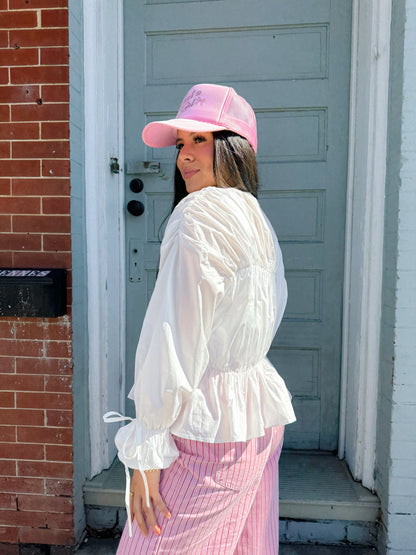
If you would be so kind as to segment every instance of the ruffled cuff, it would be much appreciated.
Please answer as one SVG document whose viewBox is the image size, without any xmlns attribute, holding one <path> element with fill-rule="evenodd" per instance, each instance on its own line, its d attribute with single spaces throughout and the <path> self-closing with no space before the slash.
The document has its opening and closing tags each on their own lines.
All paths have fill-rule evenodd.
<svg viewBox="0 0 416 555">
<path fill-rule="evenodd" d="M 131 419 L 130 423 L 119 429 L 115 437 L 115 443 L 118 450 L 118 456 L 121 461 L 129 467 L 133 469 L 143 470 L 161 469 L 169 467 L 172 462 L 180 455 L 168 428 L 161 431 L 144 429 L 140 424 L 137 419 Z M 106 417 L 112 413 L 106 413 Z"/>
<path fill-rule="evenodd" d="M 126 477 L 126 483 L 125 502 L 127 513 L 127 517 L 129 528 L 129 536 L 132 536 L 130 508 L 130 475 L 129 468 L 139 470 L 144 481 L 147 507 L 150 507 L 149 491 L 146 477 L 144 471 L 149 470 L 167 468 L 179 456 L 179 452 L 168 429 L 162 430 L 150 430 L 142 428 L 137 419 L 133 419 L 112 411 L 105 414 L 103 417 L 104 422 L 109 423 L 125 421 L 130 420 L 130 423 L 119 429 L 115 437 L 115 443 L 118 450 L 118 457 L 125 467 Z"/>
</svg>

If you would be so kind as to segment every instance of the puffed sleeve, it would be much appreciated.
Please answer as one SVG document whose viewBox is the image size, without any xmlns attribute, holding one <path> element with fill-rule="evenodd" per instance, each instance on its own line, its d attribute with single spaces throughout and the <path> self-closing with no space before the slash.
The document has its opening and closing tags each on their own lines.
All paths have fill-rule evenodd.
<svg viewBox="0 0 416 555">
<path fill-rule="evenodd" d="M 131 468 L 142 470 L 168 467 L 179 455 L 169 430 L 180 412 L 183 402 L 198 385 L 208 364 L 209 358 L 207 344 L 211 331 L 215 307 L 223 293 L 223 279 L 217 270 L 209 249 L 197 231 L 198 225 L 190 211 L 183 208 L 177 211 L 168 226 L 162 246 L 159 273 L 143 324 L 135 357 L 135 382 L 129 396 L 135 402 L 136 418 L 117 432 L 116 443 L 121 461 Z"/>
<path fill-rule="evenodd" d="M 130 515 L 130 468 L 139 470 L 143 478 L 146 491 L 146 504 L 150 505 L 149 494 L 145 470 L 167 468 L 179 455 L 169 429 L 177 417 L 184 401 L 198 385 L 208 364 L 208 351 L 207 344 L 211 331 L 215 306 L 222 296 L 224 287 L 215 259 L 198 229 L 198 224 L 186 202 L 182 201 L 171 216 L 162 245 L 158 278 L 145 316 L 135 357 L 135 383 L 129 395 L 135 402 L 136 418 L 132 419 L 111 411 L 103 416 L 107 423 L 130 420 L 129 424 L 120 428 L 115 438 L 118 455 L 126 470 L 126 488 L 125 499 L 127 514 Z M 129 535 L 132 535 L 131 521 L 128 516 Z"/>
</svg>

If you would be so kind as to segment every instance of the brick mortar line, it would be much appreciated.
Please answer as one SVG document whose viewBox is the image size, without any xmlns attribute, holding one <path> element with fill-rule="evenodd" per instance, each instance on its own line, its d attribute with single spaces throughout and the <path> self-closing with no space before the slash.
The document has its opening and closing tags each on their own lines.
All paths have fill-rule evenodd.
<svg viewBox="0 0 416 555">
<path fill-rule="evenodd" d="M 2 51 L 19 50 L 23 51 L 38 50 L 38 51 L 52 49 L 58 49 L 56 48 L 65 49 L 69 49 L 69 45 L 33 45 L 31 46 L 19 46 L 19 48 L 15 48 L 14 46 L 8 46 L 0 47 L 0 52 Z M 5 67 L 19 67 L 21 66 L 16 66 L 12 63 L 11 66 L 2 66 Z M 36 65 L 32 66 L 36 68 Z M 59 65 L 64 65 L 62 64 L 56 64 Z"/>
<path fill-rule="evenodd" d="M 5 341 L 52 341 L 56 343 L 71 343 L 71 339 L 12 339 L 5 337 L 0 337 L 0 340 Z M 0 371 L 0 375 L 4 373 Z M 40 252 L 38 251 L 33 251 L 36 252 Z M 63 358 L 67 358 L 69 357 L 65 357 Z"/>
<path fill-rule="evenodd" d="M 24 458 L 17 458 L 16 461 L 25 462 L 51 463 L 55 464 L 56 463 L 64 464 L 68 464 L 72 463 L 72 460 L 68 461 L 57 460 L 53 459 L 47 459 L 45 458 L 46 456 L 44 452 L 44 458 L 42 459 Z M 45 446 L 45 444 L 32 444 L 20 443 L 20 445 L 24 445 L 37 446 L 41 445 Z M 1 458 L 2 461 L 15 460 L 13 459 Z M 69 445 L 65 445 L 65 447 L 72 447 L 73 445 L 71 444 Z M 10 442 L 10 444 L 15 445 L 17 445 L 16 441 L 15 443 Z M 41 479 L 45 477 L 40 477 Z"/>
<path fill-rule="evenodd" d="M 44 81 L 40 82 L 11 83 L 4 83 L 0 86 L 7 87 L 14 87 L 37 86 L 68 86 L 71 84 L 68 82 L 47 82 Z M 48 68 L 53 67 L 66 67 L 70 68 L 68 64 L 59 64 L 54 66 L 49 65 L 39 66 L 7 66 L 8 69 L 14 68 L 39 67 L 44 67 Z M 46 104 L 55 103 L 52 101 L 48 101 L 44 103 Z M 59 104 L 59 101 L 55 102 Z M 70 103 L 67 100 L 66 103 Z"/>
<path fill-rule="evenodd" d="M 23 326 L 33 324 L 33 325 L 40 326 L 44 327 L 45 325 L 60 326 L 70 327 L 72 323 L 64 321 L 55 321 L 55 320 L 44 322 L 45 321 L 40 322 L 34 318 L 31 320 L 25 320 L 26 317 L 19 317 L 9 316 L 10 317 L 3 316 L 4 320 L 0 320 L 0 322 L 11 322 L 15 327 L 16 325 Z M 0 357 L 3 356 L 0 352 Z"/>
<path fill-rule="evenodd" d="M 7 67 L 11 69 L 18 69 L 23 68 L 21 69 L 36 68 L 42 68 L 65 67 L 69 68 L 69 64 L 65 63 L 54 63 L 50 64 L 40 63 L 35 64 L 27 65 L 20 64 L 14 65 L 12 64 L 8 66 L 2 66 Z M 18 87 L 42 85 L 47 85 L 51 84 L 52 86 L 59 85 L 68 85 L 68 83 L 62 82 L 56 82 L 50 83 L 48 82 L 28 83 L 19 83 L 1 84 L 0 86 L 5 87 L 7 86 Z"/>
<path fill-rule="evenodd" d="M 9 234 L 14 235 L 18 233 L 21 233 L 35 235 L 57 235 L 61 237 L 66 236 L 70 236 L 71 234 L 67 232 L 63 233 L 55 232 L 15 232 L 4 232 L 5 234 Z M 56 215 L 52 214 L 43 214 L 37 213 L 39 214 L 24 214 L 25 217 L 32 216 L 40 216 L 45 217 L 52 216 L 50 217 L 64 216 L 68 216 L 71 214 L 60 214 Z M 54 252 L 58 254 L 61 252 L 72 252 L 70 251 L 42 251 L 36 250 L 31 252 Z M 12 217 L 16 216 L 20 216 L 20 214 L 11 214 Z M 20 250 L 15 250 L 12 252 L 20 252 Z"/>
<path fill-rule="evenodd" d="M 29 6 L 30 7 L 20 8 L 7 8 L 0 11 L 7 12 L 31 12 L 60 10 L 61 11 L 68 11 L 68 7 L 62 7 L 58 6 L 52 7 L 45 7 L 33 8 Z"/>
<path fill-rule="evenodd" d="M 38 106 L 63 106 L 70 103 L 68 99 L 62 102 L 52 100 L 44 101 L 42 99 L 42 104 L 38 104 L 36 101 L 32 100 L 27 102 L 1 102 L 0 106 L 7 106 L 11 107 L 16 106 L 35 106 L 35 104 Z M 14 120 L 11 122 L 1 122 L 4 123 L 41 123 L 50 121 L 55 122 L 64 123 L 68 123 L 68 120 L 64 119 L 60 119 L 56 120 Z M 50 83 L 29 83 L 23 84 L 16 84 L 0 85 L 0 87 L 25 87 L 27 86 L 32 87 L 37 85 L 44 86 L 48 86 Z M 51 86 L 54 87 L 60 87 L 61 85 L 67 87 L 69 83 L 52 83 Z"/>
<path fill-rule="evenodd" d="M 37 145 L 41 143 L 69 143 L 69 139 L 0 139 L 0 142 L 5 143 L 34 143 Z M 66 158 L 53 158 L 53 160 L 66 160 Z M 9 158 L 1 158 L 1 160 L 9 160 Z M 25 160 L 32 160 L 32 158 L 25 158 Z M 17 158 L 17 160 L 21 160 L 23 158 Z"/>
<path fill-rule="evenodd" d="M 21 253 L 26 252 L 36 254 L 41 254 L 39 253 L 48 254 L 58 254 L 62 253 L 63 255 L 72 252 L 70 251 L 61 251 L 57 252 L 57 251 L 37 250 L 31 250 L 23 248 L 21 249 L 15 249 L 11 251 L 10 249 L 0 249 L 1 254 L 2 253 L 7 252 Z M 2 339 L 1 336 L 0 339 Z"/>
<path fill-rule="evenodd" d="M 20 124 L 41 123 L 39 124 L 46 123 L 69 123 L 69 121 L 67 120 L 40 120 L 42 121 L 36 120 L 13 120 L 9 121 L 4 121 L 0 123 L 3 124 Z M 32 104 L 21 103 L 19 104 L 14 104 L 14 106 L 19 106 L 26 105 L 30 106 Z M 69 102 L 64 103 L 51 103 L 47 105 L 52 105 L 58 104 L 60 105 L 67 104 L 69 105 Z M 6 141 L 11 139 L 3 139 Z M 19 140 L 17 139 L 12 139 L 14 140 Z M 70 139 L 65 139 L 68 140 Z"/>
<path fill-rule="evenodd" d="M 9 89 L 12 87 L 17 87 L 21 88 L 28 87 L 69 87 L 69 83 L 46 83 L 44 81 L 37 83 L 4 83 L 0 85 L 0 88 Z M 23 106 L 36 104 L 36 101 L 32 100 L 28 100 L 24 102 L 1 102 L 0 104 L 1 106 L 12 105 Z M 56 102 L 52 100 L 48 100 L 44 102 L 42 100 L 42 106 L 52 104 L 69 104 L 69 100 L 61 101 L 57 100 Z M 53 66 L 46 66 L 43 67 L 67 67 L 63 65 Z M 14 67 L 39 67 L 37 66 L 11 66 Z M 10 69 L 10 65 L 6 67 Z"/>
<path fill-rule="evenodd" d="M 0 178 L 5 179 L 18 179 L 26 181 L 29 179 L 64 179 L 68 181 L 69 180 L 69 176 L 67 177 L 63 177 L 59 175 L 55 177 L 48 177 L 36 175 L 26 177 L 10 176 L 5 175 L 7 176 L 0 176 Z M 65 197 L 63 196 L 68 196 L 70 195 L 48 195 L 54 197 L 56 196 Z M 23 196 L 21 197 L 28 196 L 33 196 L 31 195 L 15 195 L 18 196 Z"/>
<path fill-rule="evenodd" d="M 9 216 L 13 217 L 18 216 L 55 216 L 64 216 L 66 217 L 72 215 L 68 212 L 56 214 L 44 214 L 40 212 L 31 212 L 27 214 L 20 212 L 13 213 L 0 214 L 0 216 Z M 60 233 L 57 231 L 8 231 L 4 233 L 16 234 L 25 233 L 31 235 L 70 235 L 72 234 L 68 231 Z M 16 199 L 17 198 L 13 196 L 7 196 L 6 198 Z M 44 197 L 40 197 L 34 196 L 33 199 L 42 198 Z M 55 197 L 58 198 L 63 198 L 68 199 L 71 197 Z M 26 197 L 17 197 L 18 198 L 28 198 Z M 54 196 L 49 198 L 55 198 Z M 0 198 L 5 198 L 4 196 Z"/>
<path fill-rule="evenodd" d="M 0 195 L 0 199 L 8 199 L 12 198 L 23 199 L 61 199 L 71 199 L 70 195 L 50 195 L 44 194 L 46 195 L 18 195 L 20 196 L 12 195 Z M 1 215 L 19 215 L 22 213 L 12 213 L 8 212 L 7 214 L 0 214 Z M 19 233 L 25 234 L 29 232 L 16 232 L 16 234 L 21 234 Z M 55 232 L 52 232 L 50 234 L 54 236 Z M 34 235 L 36 233 L 31 232 L 31 235 Z M 66 234 L 70 235 L 70 231 Z M 37 233 L 40 234 L 40 232 Z M 9 232 L 4 232 L 7 233 Z"/>
<path fill-rule="evenodd" d="M 73 360 L 66 357 L 62 358 L 62 357 L 43 356 L 39 357 L 33 356 L 6 355 L 3 356 L 8 356 L 8 358 L 13 358 L 20 359 L 25 358 L 36 359 L 36 361 L 41 360 L 42 360 L 46 361 L 51 359 L 54 360 Z M 8 375 L 39 375 L 38 373 L 24 372 L 11 372 L 13 373 L 8 373 Z M 65 376 L 73 376 L 72 371 L 71 374 L 47 374 L 50 376 L 62 375 Z M 54 409 L 46 409 L 49 410 L 56 410 Z M 62 409 L 65 410 L 71 410 L 69 409 Z M 21 340 L 16 340 L 19 341 Z"/>
<path fill-rule="evenodd" d="M 52 389 L 48 390 L 42 389 L 43 390 L 35 389 L 20 389 L 2 389 L 2 393 L 10 393 L 19 394 L 23 393 L 28 394 L 34 394 L 67 395 L 71 395 L 73 390 L 56 390 Z M 15 374 L 1 374 L 8 376 L 12 375 L 15 376 Z M 72 384 L 64 384 L 66 385 L 70 387 Z M 19 378 L 21 375 L 19 373 Z M 71 376 L 66 376 L 69 378 Z M 49 410 L 48 408 L 44 410 Z M 31 376 L 33 375 L 28 375 Z M 64 376 L 59 376 L 62 377 Z"/>
<path fill-rule="evenodd" d="M 73 481 L 73 477 L 55 476 L 46 476 L 48 477 L 43 476 L 39 477 L 30 475 L 20 474 L 14 478 L 24 478 L 43 479 L 47 479 L 64 480 Z M 73 461 L 64 462 L 60 461 L 51 461 L 39 460 L 27 459 L 29 460 L 23 459 L 19 459 L 19 461 L 26 462 L 48 463 L 57 464 L 67 465 L 72 464 Z M 50 495 L 53 497 L 62 497 L 72 499 L 72 496 L 66 495 L 47 494 L 41 493 L 20 492 L 15 495 Z M 2 460 L 7 460 L 6 458 Z M 9 493 L 8 491 L 4 493 Z"/>
<path fill-rule="evenodd" d="M 16 65 L 12 64 L 8 66 L 10 69 L 19 68 L 17 69 L 23 68 L 21 69 L 33 68 L 46 67 L 44 68 L 59 67 L 66 67 L 70 68 L 68 63 L 51 63 L 47 64 L 39 62 L 36 64 L 32 64 L 28 65 L 18 64 Z M 50 83 L 26 83 L 26 81 L 24 84 L 20 84 L 16 83 L 15 86 L 16 86 L 23 85 L 21 86 L 30 85 L 41 84 L 45 85 Z M 64 84 L 64 85 L 68 83 L 66 83 L 51 83 L 52 84 L 60 84 L 58 85 Z M 40 48 L 37 49 L 40 50 Z M 40 56 L 40 51 L 39 54 Z"/>
<path fill-rule="evenodd" d="M 69 447 L 73 447 L 73 442 L 69 443 L 61 443 L 39 442 L 31 442 L 21 441 L 15 440 L 17 441 L 1 442 L 0 441 L 0 445 L 4 444 L 7 445 L 19 445 L 40 446 L 50 446 Z M 16 460 L 35 460 L 33 459 L 17 458 Z M 15 458 L 10 459 L 4 457 L 0 460 L 15 460 Z M 49 459 L 35 459 L 40 461 L 45 460 L 49 461 Z M 45 431 L 50 428 L 45 427 Z M 69 461 L 61 461 L 59 462 L 71 462 Z"/>
<path fill-rule="evenodd" d="M 7 30 L 8 32 L 15 31 L 38 31 L 43 30 L 41 31 L 56 30 L 68 30 L 68 26 L 64 26 L 54 27 L 38 25 L 37 26 L 25 27 L 26 26 L 18 27 L 11 27 L 3 28 L 3 30 Z M 10 9 L 12 10 L 6 10 L 7 13 L 16 13 L 24 11 L 22 10 L 16 10 Z M 31 46 L 33 49 L 38 46 Z M 54 47 L 58 47 L 62 45 L 57 45 Z M 25 47 L 30 48 L 30 45 Z"/>
<path fill-rule="evenodd" d="M 70 443 L 61 444 L 55 443 L 31 443 L 20 441 L 11 441 L 9 442 L 1 442 L 0 445 L 4 444 L 7 445 L 17 445 L 22 446 L 26 445 L 33 446 L 44 446 L 73 447 L 73 441 Z M 16 457 L 10 458 L 0 457 L 0 461 L 21 461 L 32 460 L 54 462 L 49 459 L 36 459 L 14 458 Z M 56 462 L 68 463 L 73 461 L 63 461 L 61 460 Z M 71 428 L 65 428 L 65 430 L 71 430 Z M 45 427 L 45 430 L 48 430 L 50 428 Z"/>
<path fill-rule="evenodd" d="M 40 87 L 45 86 L 49 86 L 53 87 L 58 86 L 68 86 L 70 83 L 44 82 L 38 83 L 20 83 L 0 84 L 0 89 L 3 88 L 18 87 L 20 88 L 28 86 L 32 87 L 33 86 L 38 86 Z M 62 67 L 66 64 L 58 64 L 54 66 L 46 65 L 43 67 Z M 35 66 L 7 66 L 8 68 L 12 67 L 38 67 L 37 65 Z M 33 101 L 17 103 L 23 105 L 26 104 L 33 103 Z M 49 104 L 54 102 L 47 101 L 43 104 Z M 0 105 L 11 104 L 5 102 Z M 10 103 L 15 105 L 16 103 Z M 69 64 L 67 64 L 69 68 Z M 59 103 L 58 101 L 55 103 Z M 66 102 L 69 103 L 69 101 Z"/>
<path fill-rule="evenodd" d="M 41 428 L 46 430 L 50 429 L 63 430 L 72 430 L 72 426 L 66 426 L 68 427 L 63 426 L 57 427 L 59 426 L 34 426 L 26 425 L 6 424 L 2 424 L 2 427 L 8 426 L 10 427 L 14 427 L 18 428 L 27 427 L 34 428 L 32 427 Z M 13 459 L 5 459 L 0 457 L 0 460 L 15 460 Z M 17 443 L 17 440 L 13 442 L 1 442 L 4 443 Z M 72 445 L 72 443 L 70 444 L 63 444 L 66 445 Z M 33 409 L 29 409 L 27 410 L 31 410 Z M 21 442 L 19 443 L 23 443 L 25 442 Z"/>
<path fill-rule="evenodd" d="M 7 31 L 67 31 L 69 27 L 46 27 L 41 26 L 37 27 L 8 27 L 5 29 L 3 28 L 4 32 L 7 28 Z M 31 46 L 20 46 L 19 44 L 19 48 L 45 48 L 42 46 L 35 45 Z M 50 45 L 47 47 L 52 48 L 59 48 L 60 46 L 64 47 L 68 45 L 64 44 L 57 44 L 56 46 Z M 11 45 L 10 48 L 14 48 Z"/>
<path fill-rule="evenodd" d="M 62 253 L 63 255 L 72 252 L 69 250 L 65 251 L 59 250 L 61 251 L 49 250 L 32 250 L 25 248 L 9 250 L 11 249 L 1 249 L 0 247 L 0 252 L 4 253 L 4 252 L 25 253 L 23 252 L 32 253 L 56 254 L 60 254 Z"/>
<path fill-rule="evenodd" d="M 28 157 L 20 158 L 21 157 L 17 157 L 13 158 L 0 158 L 0 161 L 15 161 L 13 162 L 20 161 L 27 161 L 31 160 L 40 161 L 68 161 L 71 159 L 69 158 L 55 158 L 45 157 L 47 158 L 39 157 L 32 158 Z M 3 176 L 6 177 L 6 178 L 11 176 Z M 7 142 L 9 141 L 4 141 Z"/>
</svg>

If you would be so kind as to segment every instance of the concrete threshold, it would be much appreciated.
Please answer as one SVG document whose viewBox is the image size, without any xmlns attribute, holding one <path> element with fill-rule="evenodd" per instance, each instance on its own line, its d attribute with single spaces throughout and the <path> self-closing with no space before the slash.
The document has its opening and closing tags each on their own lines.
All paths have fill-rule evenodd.
<svg viewBox="0 0 416 555">
<path fill-rule="evenodd" d="M 282 454 L 279 467 L 280 477 L 280 519 L 313 521 L 322 520 L 330 520 L 376 522 L 379 514 L 380 504 L 377 496 L 353 480 L 345 463 L 332 454 L 317 452 L 287 451 Z M 84 501 L 86 505 L 109 507 L 124 507 L 125 472 L 121 463 L 116 459 L 111 467 L 89 481 L 84 486 Z"/>
</svg>

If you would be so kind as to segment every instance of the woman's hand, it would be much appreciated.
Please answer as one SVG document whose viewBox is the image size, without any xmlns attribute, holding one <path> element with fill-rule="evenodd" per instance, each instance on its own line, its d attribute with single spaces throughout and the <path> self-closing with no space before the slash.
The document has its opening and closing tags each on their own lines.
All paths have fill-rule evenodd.
<svg viewBox="0 0 416 555">
<path fill-rule="evenodd" d="M 171 515 L 162 498 L 159 491 L 160 474 L 160 470 L 145 471 L 148 484 L 150 503 L 150 507 L 147 507 L 146 501 L 145 488 L 142 476 L 138 470 L 134 470 L 131 485 L 131 494 L 132 492 L 130 507 L 131 505 L 131 519 L 135 518 L 138 524 L 140 530 L 144 536 L 148 536 L 148 525 L 152 528 L 158 536 L 161 531 L 157 523 L 153 507 L 157 507 L 162 514 L 169 520 Z"/>
</svg>

